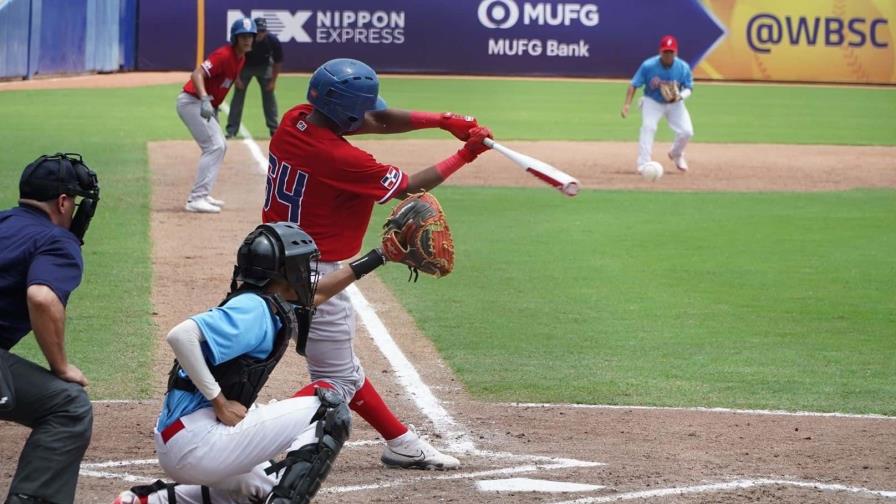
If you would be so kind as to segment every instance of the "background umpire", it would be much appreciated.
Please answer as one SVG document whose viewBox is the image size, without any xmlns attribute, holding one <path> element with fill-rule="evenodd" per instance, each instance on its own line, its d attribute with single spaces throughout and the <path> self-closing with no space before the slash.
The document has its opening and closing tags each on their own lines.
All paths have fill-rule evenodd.
<svg viewBox="0 0 896 504">
<path fill-rule="evenodd" d="M 0 420 L 12 421 L 33 429 L 20 456 L 17 469 L 10 486 L 6 504 L 73 503 L 81 460 L 90 442 L 93 418 L 91 404 L 83 387 L 87 385 L 87 380 L 81 371 L 68 361 L 64 347 L 65 307 L 70 294 L 80 284 L 83 268 L 81 249 L 83 238 L 99 199 L 99 189 L 95 173 L 88 168 L 78 154 L 57 154 L 50 156 L 42 156 L 27 166 L 21 176 L 19 206 L 0 213 L 0 397 Z M 29 331 L 33 331 L 51 371 L 9 352 Z"/>
<path fill-rule="evenodd" d="M 280 121 L 274 92 L 276 85 L 276 81 L 282 67 L 283 55 L 282 46 L 278 38 L 268 32 L 265 18 L 254 18 L 256 24 L 257 32 L 251 52 L 247 53 L 245 65 L 238 79 L 235 83 L 235 91 L 231 102 L 226 129 L 226 137 L 231 138 L 236 136 L 240 126 L 246 90 L 253 76 L 258 79 L 261 90 L 263 108 L 267 127 L 272 137 Z"/>
</svg>

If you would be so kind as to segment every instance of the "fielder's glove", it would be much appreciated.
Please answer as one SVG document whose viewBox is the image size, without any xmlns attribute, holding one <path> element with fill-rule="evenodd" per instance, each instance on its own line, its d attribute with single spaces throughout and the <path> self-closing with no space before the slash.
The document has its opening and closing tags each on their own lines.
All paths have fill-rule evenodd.
<svg viewBox="0 0 896 504">
<path fill-rule="evenodd" d="M 439 277 L 449 274 L 453 270 L 454 256 L 454 248 L 452 236 L 440 204 L 431 193 L 423 192 L 409 196 L 395 207 L 383 226 L 382 247 L 383 253 L 388 260 L 405 264 L 411 272 L 411 277 L 416 281 L 418 270 Z"/>
<path fill-rule="evenodd" d="M 677 82 L 673 81 L 662 81 L 660 84 L 660 91 L 666 102 L 670 103 L 679 101 L 681 98 L 679 87 Z"/>
<path fill-rule="evenodd" d="M 200 114 L 203 119 L 210 120 L 210 118 L 214 116 L 215 111 L 213 106 L 211 102 L 211 96 L 207 95 L 201 99 Z"/>
</svg>

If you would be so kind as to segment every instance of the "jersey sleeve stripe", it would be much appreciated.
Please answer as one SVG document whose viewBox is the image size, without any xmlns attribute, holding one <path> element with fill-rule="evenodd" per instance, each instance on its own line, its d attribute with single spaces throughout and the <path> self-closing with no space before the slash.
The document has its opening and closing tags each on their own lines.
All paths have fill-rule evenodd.
<svg viewBox="0 0 896 504">
<path fill-rule="evenodd" d="M 399 188 L 405 188 L 408 182 L 406 173 L 400 171 L 401 177 L 399 183 L 395 184 L 393 188 L 387 192 L 387 194 L 381 199 L 376 202 L 379 204 L 383 204 L 390 200 Z"/>
</svg>

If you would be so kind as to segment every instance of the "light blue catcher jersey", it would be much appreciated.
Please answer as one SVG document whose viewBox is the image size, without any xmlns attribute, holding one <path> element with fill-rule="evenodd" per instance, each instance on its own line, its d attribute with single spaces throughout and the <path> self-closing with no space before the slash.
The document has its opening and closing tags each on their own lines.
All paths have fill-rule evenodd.
<svg viewBox="0 0 896 504">
<path fill-rule="evenodd" d="M 630 82 L 635 89 L 645 85 L 644 95 L 662 104 L 666 103 L 659 88 L 662 81 L 677 81 L 680 85 L 680 89 L 691 89 L 693 85 L 692 73 L 688 64 L 682 60 L 676 57 L 672 65 L 668 68 L 664 67 L 660 60 L 660 56 L 656 55 L 645 60 L 641 65 Z"/>
<path fill-rule="evenodd" d="M 190 318 L 199 326 L 205 340 L 200 344 L 206 360 L 211 366 L 217 365 L 243 355 L 261 359 L 268 357 L 272 351 L 275 337 L 281 326 L 279 318 L 272 313 L 264 299 L 252 293 L 235 296 L 223 306 L 214 308 Z M 166 394 L 156 428 L 161 431 L 177 419 L 203 408 L 211 407 L 210 402 L 199 391 L 189 392 L 177 389 L 173 389 Z"/>
</svg>

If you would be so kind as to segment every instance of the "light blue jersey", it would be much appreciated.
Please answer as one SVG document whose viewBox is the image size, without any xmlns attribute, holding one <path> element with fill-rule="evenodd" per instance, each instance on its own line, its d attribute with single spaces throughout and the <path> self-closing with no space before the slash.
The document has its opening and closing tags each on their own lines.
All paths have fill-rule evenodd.
<svg viewBox="0 0 896 504">
<path fill-rule="evenodd" d="M 235 296 L 223 306 L 210 309 L 209 311 L 190 317 L 199 327 L 205 340 L 200 344 L 206 360 L 211 366 L 217 365 L 243 355 L 261 359 L 268 357 L 272 351 L 275 337 L 281 326 L 279 318 L 272 313 L 264 299 L 255 294 L 249 293 Z M 177 419 L 203 408 L 210 407 L 210 403 L 199 391 L 191 392 L 173 389 L 166 394 L 156 428 L 161 431 Z"/>
<path fill-rule="evenodd" d="M 662 104 L 666 103 L 659 88 L 662 81 L 674 81 L 680 84 L 680 89 L 692 89 L 693 83 L 691 70 L 688 64 L 677 57 L 669 68 L 665 68 L 657 55 L 645 60 L 641 65 L 630 82 L 635 89 L 645 85 L 644 95 Z"/>
</svg>

